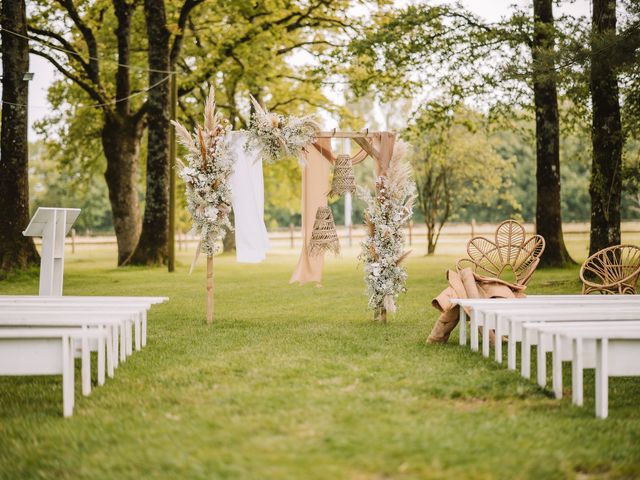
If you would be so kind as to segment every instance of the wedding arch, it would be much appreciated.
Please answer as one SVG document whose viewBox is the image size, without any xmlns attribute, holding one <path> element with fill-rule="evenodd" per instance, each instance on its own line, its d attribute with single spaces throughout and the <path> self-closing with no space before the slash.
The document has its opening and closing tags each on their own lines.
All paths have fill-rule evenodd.
<svg viewBox="0 0 640 480">
<path fill-rule="evenodd" d="M 375 184 L 373 191 L 360 186 L 357 193 L 366 203 L 365 218 L 367 232 L 359 258 L 364 264 L 364 273 L 370 307 L 374 312 L 374 320 L 387 322 L 387 312 L 395 313 L 397 296 L 404 291 L 407 274 L 401 263 L 409 253 L 404 251 L 404 236 L 402 228 L 412 215 L 415 192 L 410 166 L 403 158 L 406 146 L 391 132 L 321 130 L 311 117 L 285 116 L 267 111 L 252 98 L 254 109 L 247 135 L 245 151 L 257 150 L 267 164 L 288 156 L 297 157 L 302 167 L 302 227 L 303 245 L 299 260 L 289 283 L 320 282 L 322 275 L 324 251 L 338 248 L 334 222 L 328 203 L 329 196 L 355 190 L 352 167 L 370 157 L 374 161 Z M 187 207 L 192 217 L 194 229 L 201 238 L 196 255 L 201 251 L 207 256 L 207 323 L 213 322 L 213 255 L 219 250 L 219 241 L 231 225 L 229 219 L 232 203 L 232 189 L 229 184 L 234 162 L 227 139 L 231 131 L 229 125 L 216 110 L 212 89 L 205 105 L 204 127 L 197 127 L 193 135 L 178 123 L 174 123 L 179 140 L 188 150 L 186 163 L 179 163 L 180 174 L 185 181 L 187 193 Z M 352 157 L 347 151 L 337 155 L 333 153 L 330 140 L 335 138 L 354 141 L 361 149 Z M 334 166 L 333 183 L 329 191 L 330 169 Z"/>
</svg>

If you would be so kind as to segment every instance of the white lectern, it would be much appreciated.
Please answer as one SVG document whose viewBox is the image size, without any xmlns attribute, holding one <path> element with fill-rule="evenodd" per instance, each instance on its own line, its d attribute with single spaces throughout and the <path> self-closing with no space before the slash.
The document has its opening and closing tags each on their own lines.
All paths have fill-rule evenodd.
<svg viewBox="0 0 640 480">
<path fill-rule="evenodd" d="M 23 232 L 23 236 L 42 236 L 42 242 L 39 295 L 62 296 L 64 261 L 64 247 L 65 237 L 80 213 L 80 209 L 72 208 L 52 208 L 40 207 L 33 216 L 28 226 Z"/>
</svg>

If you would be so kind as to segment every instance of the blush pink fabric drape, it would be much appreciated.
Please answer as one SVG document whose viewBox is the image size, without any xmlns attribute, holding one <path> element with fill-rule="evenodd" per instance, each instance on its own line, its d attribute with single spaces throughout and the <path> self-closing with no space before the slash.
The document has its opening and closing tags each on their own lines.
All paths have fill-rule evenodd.
<svg viewBox="0 0 640 480">
<path fill-rule="evenodd" d="M 317 148 L 319 147 L 327 152 L 331 152 L 331 139 L 317 139 L 316 146 L 309 146 L 306 156 L 306 164 L 302 172 L 302 230 L 303 244 L 298 263 L 292 275 L 289 283 L 299 282 L 303 284 L 309 282 L 321 282 L 324 262 L 324 254 L 310 256 L 308 250 L 308 244 L 310 240 L 318 207 L 327 206 L 327 197 L 329 186 L 330 163 Z"/>
<path fill-rule="evenodd" d="M 324 255 L 310 256 L 308 250 L 308 245 L 313 229 L 317 209 L 321 206 L 327 206 L 327 200 L 331 162 L 335 161 L 335 157 L 332 152 L 330 138 L 319 138 L 309 147 L 306 156 L 306 164 L 302 173 L 302 228 L 303 244 L 298 263 L 290 279 L 290 283 L 298 282 L 302 284 L 309 282 L 321 282 L 324 263 Z M 368 155 L 373 157 L 371 146 L 377 154 L 374 159 L 376 176 L 385 174 L 392 157 L 395 141 L 395 134 L 388 132 L 381 132 L 372 135 L 369 141 L 362 139 L 354 139 L 364 149 L 351 159 L 355 163 L 359 163 Z"/>
</svg>

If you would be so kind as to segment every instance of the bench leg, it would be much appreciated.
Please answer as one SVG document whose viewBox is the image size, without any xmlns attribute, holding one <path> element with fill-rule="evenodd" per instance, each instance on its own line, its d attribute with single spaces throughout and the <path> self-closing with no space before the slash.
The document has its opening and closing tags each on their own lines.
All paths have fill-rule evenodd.
<svg viewBox="0 0 640 480">
<path fill-rule="evenodd" d="M 488 358 L 490 353 L 490 330 L 488 327 L 488 319 L 486 314 L 483 314 L 484 318 L 482 334 L 482 353 L 485 358 Z"/>
<path fill-rule="evenodd" d="M 110 328 L 112 328 L 112 343 L 113 361 L 113 365 L 114 369 L 118 367 L 119 363 L 119 357 L 118 353 L 119 349 L 119 325 L 114 325 Z"/>
<path fill-rule="evenodd" d="M 512 370 L 516 370 L 516 338 L 515 334 L 517 326 L 515 322 L 511 321 L 509 324 L 509 334 L 507 348 L 507 353 L 508 357 L 507 361 L 508 365 L 508 369 Z"/>
<path fill-rule="evenodd" d="M 134 324 L 134 328 L 135 350 L 140 352 L 141 348 L 141 325 L 142 321 L 141 316 L 139 313 L 136 317 Z"/>
<path fill-rule="evenodd" d="M 135 321 L 133 321 L 130 319 L 126 321 L 127 328 L 126 326 L 126 329 L 127 336 L 126 343 L 126 352 L 127 356 L 128 356 L 132 355 L 133 351 L 133 339 L 134 335 L 133 334 Z"/>
<path fill-rule="evenodd" d="M 467 334 L 466 325 L 466 314 L 463 307 L 459 305 L 459 344 L 463 346 L 466 345 L 466 332 Z M 146 311 L 143 316 L 146 318 Z M 144 332 L 144 327 L 143 330 Z"/>
<path fill-rule="evenodd" d="M 495 321 L 495 337 L 494 356 L 496 363 L 502 363 L 502 338 L 503 334 L 502 329 L 502 320 L 500 316 L 496 314 Z"/>
<path fill-rule="evenodd" d="M 521 346 L 521 373 L 523 377 L 529 379 L 531 376 L 531 345 L 530 338 L 531 332 L 527 330 L 523 330 L 523 336 Z"/>
<path fill-rule="evenodd" d="M 478 351 L 478 346 L 479 340 L 478 335 L 477 314 L 475 310 L 472 310 L 470 317 L 470 346 L 472 351 Z"/>
<path fill-rule="evenodd" d="M 540 332 L 538 332 L 537 355 L 537 381 L 539 386 L 543 388 L 546 386 L 546 352 L 542 343 L 543 339 L 543 334 Z"/>
<path fill-rule="evenodd" d="M 583 348 L 582 339 L 577 338 L 572 341 L 572 400 L 575 405 L 579 406 L 583 406 L 583 361 L 582 352 Z"/>
<path fill-rule="evenodd" d="M 562 348 L 560 335 L 553 335 L 553 346 L 552 361 L 553 369 L 552 373 L 553 379 L 553 388 L 556 399 L 561 399 L 563 395 L 562 361 Z"/>
<path fill-rule="evenodd" d="M 82 352 L 81 358 L 82 363 L 81 368 L 82 392 L 84 396 L 88 396 L 91 392 L 91 360 L 89 346 L 89 340 L 86 335 L 81 338 Z"/>
<path fill-rule="evenodd" d="M 68 417 L 72 416 L 74 403 L 74 367 L 73 340 L 68 337 L 62 337 L 62 364 L 63 372 L 62 376 L 63 398 L 63 416 Z"/>
<path fill-rule="evenodd" d="M 120 325 L 120 347 L 119 358 L 120 362 L 125 362 L 126 358 L 127 346 L 127 322 L 122 321 Z"/>
<path fill-rule="evenodd" d="M 106 335 L 101 334 L 97 339 L 98 343 L 97 362 L 97 385 L 104 385 L 105 381 L 105 351 Z M 105 332 L 102 329 L 101 332 Z"/>
<path fill-rule="evenodd" d="M 608 414 L 608 339 L 598 339 L 596 342 L 596 357 L 595 380 L 595 402 L 596 416 L 599 418 L 607 418 Z"/>
</svg>

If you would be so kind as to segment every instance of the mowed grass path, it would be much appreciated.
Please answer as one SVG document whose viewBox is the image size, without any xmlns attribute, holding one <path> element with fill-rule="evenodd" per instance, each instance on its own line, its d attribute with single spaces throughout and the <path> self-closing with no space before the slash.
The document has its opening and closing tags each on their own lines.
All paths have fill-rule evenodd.
<svg viewBox="0 0 640 480">
<path fill-rule="evenodd" d="M 424 341 L 436 317 L 429 300 L 445 286 L 444 273 L 456 257 L 411 257 L 407 263 L 409 272 L 408 293 L 401 297 L 399 313 L 388 325 L 373 324 L 363 291 L 362 271 L 352 256 L 327 261 L 323 288 L 287 285 L 296 257 L 277 254 L 261 265 L 238 265 L 232 256 L 216 257 L 216 324 L 204 325 L 204 274 L 202 265 L 189 277 L 187 255 L 182 256 L 177 272 L 170 275 L 163 269 L 113 268 L 114 252 L 100 249 L 67 256 L 65 293 L 83 295 L 167 295 L 171 301 L 150 311 L 148 346 L 128 359 L 107 383 L 83 398 L 77 382 L 75 414 L 70 420 L 61 417 L 61 385 L 58 377 L 0 378 L 0 478 L 203 478 L 282 479 L 475 478 L 640 478 L 640 378 L 614 378 L 610 384 L 610 418 L 604 421 L 594 418 L 593 374 L 587 374 L 585 408 L 573 407 L 567 395 L 561 402 L 514 372 L 457 345 L 457 333 L 448 345 L 426 345 Z M 538 272 L 529 293 L 576 293 L 580 288 L 576 269 Z M 0 282 L 1 293 L 37 293 L 37 273 Z"/>
</svg>

